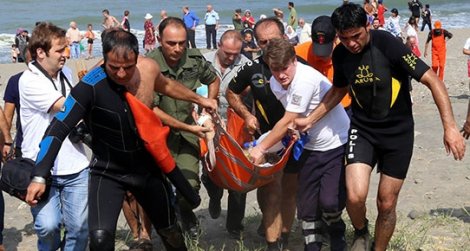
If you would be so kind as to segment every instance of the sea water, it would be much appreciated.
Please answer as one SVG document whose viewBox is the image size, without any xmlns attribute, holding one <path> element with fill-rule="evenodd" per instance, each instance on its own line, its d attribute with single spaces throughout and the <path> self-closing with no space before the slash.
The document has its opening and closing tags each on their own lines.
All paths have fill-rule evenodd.
<svg viewBox="0 0 470 251">
<path fill-rule="evenodd" d="M 65 29 L 69 27 L 70 21 L 76 21 L 81 32 L 85 33 L 87 24 L 92 23 L 97 37 L 94 44 L 94 56 L 101 56 L 101 38 L 102 9 L 106 9 L 121 22 L 124 10 L 130 10 L 130 17 L 131 31 L 137 36 L 141 47 L 144 34 L 143 27 L 145 13 L 153 14 L 153 22 L 156 26 L 160 19 L 160 10 L 165 9 L 170 16 L 182 17 L 182 6 L 188 6 L 200 19 L 200 24 L 196 30 L 196 43 L 198 48 L 206 48 L 203 20 L 206 9 L 206 5 L 210 3 L 219 14 L 221 27 L 218 32 L 219 37 L 224 31 L 233 27 L 231 18 L 235 9 L 239 8 L 243 10 L 249 9 L 257 21 L 261 13 L 271 17 L 273 8 L 283 9 L 285 22 L 288 16 L 287 1 L 283 0 L 272 0 L 268 1 L 254 0 L 243 1 L 223 0 L 210 1 L 186 0 L 177 1 L 163 0 L 138 0 L 132 1 L 116 0 L 0 0 L 1 11 L 0 16 L 0 63 L 7 63 L 11 61 L 10 54 L 11 49 L 17 29 L 22 28 L 28 30 L 30 35 L 36 21 L 49 21 Z M 441 20 L 444 28 L 462 28 L 469 27 L 470 19 L 470 0 L 451 0 L 447 1 L 437 0 L 422 0 L 422 4 L 430 4 L 433 15 L 433 20 Z M 343 0 L 324 0 L 320 1 L 308 0 L 294 1 L 298 16 L 303 18 L 309 23 L 319 15 L 331 15 L 334 9 L 341 4 Z M 404 24 L 410 15 L 407 5 L 407 0 L 383 0 L 388 9 L 397 8 Z M 81 42 L 86 48 L 86 39 Z M 351 1 L 361 4 L 363 1 Z M 385 14 L 388 18 L 390 10 Z M 145 51 L 141 48 L 140 53 Z"/>
</svg>

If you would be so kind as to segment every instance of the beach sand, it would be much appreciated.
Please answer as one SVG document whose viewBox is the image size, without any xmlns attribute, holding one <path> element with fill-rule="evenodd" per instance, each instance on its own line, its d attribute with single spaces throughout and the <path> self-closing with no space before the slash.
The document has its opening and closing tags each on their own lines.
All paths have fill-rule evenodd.
<svg viewBox="0 0 470 251">
<path fill-rule="evenodd" d="M 470 151 L 463 161 L 455 161 L 451 156 L 447 156 L 442 141 L 442 127 L 439 115 L 429 90 L 425 86 L 413 81 L 413 88 L 415 127 L 415 139 L 414 154 L 407 178 L 400 195 L 398 205 L 398 222 L 392 242 L 392 250 L 414 250 L 418 247 L 422 250 L 470 250 L 470 197 L 467 189 L 470 187 Z M 462 49 L 466 39 L 470 37 L 470 29 L 449 30 L 455 35 L 447 44 L 447 59 L 445 81 L 453 107 L 454 115 L 459 127 L 464 124 L 469 95 L 467 69 L 467 57 L 462 54 Z M 7 250 L 36 250 L 37 239 L 32 226 L 32 219 L 28 205 L 5 194 L 5 219 L 4 244 Z M 208 212 L 208 199 L 205 189 L 201 187 L 202 205 L 196 210 L 203 232 L 199 240 L 200 250 L 236 250 L 240 242 L 231 239 L 225 229 L 226 207 L 226 193 L 223 201 L 221 218 L 215 220 L 211 219 Z M 243 244 L 251 250 L 260 250 L 264 243 L 263 239 L 256 234 L 260 213 L 255 192 L 250 192 L 247 199 L 245 231 Z M 0 68 L 0 92 L 2 96 L 9 76 L 26 69 L 24 64 L 2 64 Z M 368 216 L 372 225 L 376 215 L 376 193 L 378 182 L 378 175 L 373 172 L 368 200 Z M 118 223 L 116 250 L 126 250 L 125 240 L 129 239 L 130 234 L 122 215 Z M 290 250 L 302 250 L 302 240 L 297 222 L 291 237 Z M 421 51 L 423 55 L 427 32 L 420 32 Z M 156 234 L 153 233 L 155 250 L 163 250 Z M 98 59 L 81 60 L 90 68 Z M 79 64 L 70 60 L 67 65 L 76 71 Z M 430 64 L 430 54 L 425 61 Z M 346 212 L 343 217 L 349 222 Z M 348 235 L 349 242 L 352 237 Z"/>
</svg>

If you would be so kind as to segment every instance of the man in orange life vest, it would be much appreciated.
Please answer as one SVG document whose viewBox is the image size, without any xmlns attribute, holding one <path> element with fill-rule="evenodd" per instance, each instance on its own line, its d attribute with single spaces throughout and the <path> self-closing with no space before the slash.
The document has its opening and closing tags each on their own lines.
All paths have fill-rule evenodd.
<svg viewBox="0 0 470 251">
<path fill-rule="evenodd" d="M 337 40 L 336 31 L 331 22 L 331 18 L 328 16 L 318 16 L 312 23 L 311 29 L 312 39 L 311 41 L 303 43 L 295 47 L 296 55 L 307 61 L 310 66 L 314 68 L 328 78 L 332 83 L 333 79 L 333 72 L 332 53 L 334 48 L 340 42 Z M 342 100 L 341 103 L 346 110 L 348 110 L 351 103 L 351 97 L 347 93 Z"/>
<path fill-rule="evenodd" d="M 432 68 L 435 73 L 439 75 L 439 79 L 443 81 L 444 77 L 444 72 L 446 57 L 446 39 L 451 39 L 453 35 L 445 29 L 442 29 L 442 25 L 440 21 L 436 21 L 434 24 L 434 29 L 429 32 L 425 47 L 424 57 L 427 57 L 427 51 L 429 42 L 432 41 Z"/>
</svg>

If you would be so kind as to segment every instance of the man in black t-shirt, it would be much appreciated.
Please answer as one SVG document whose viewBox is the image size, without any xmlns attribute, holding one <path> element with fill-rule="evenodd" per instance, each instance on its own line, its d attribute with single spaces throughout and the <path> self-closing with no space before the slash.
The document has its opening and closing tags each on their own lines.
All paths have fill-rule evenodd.
<svg viewBox="0 0 470 251">
<path fill-rule="evenodd" d="M 384 31 L 371 31 L 367 21 L 366 13 L 361 6 L 354 4 L 345 4 L 335 10 L 331 18 L 341 43 L 335 49 L 333 54 L 334 76 L 333 86 L 316 109 L 306 118 L 296 120 L 297 127 L 309 128 L 337 104 L 349 89 L 352 97 L 352 116 L 346 155 L 347 210 L 355 230 L 355 238 L 351 250 L 369 250 L 369 241 L 368 222 L 366 218 L 366 202 L 371 172 L 376 164 L 380 175 L 380 179 L 377 198 L 378 215 L 375 228 L 375 250 L 385 250 L 392 235 L 396 224 L 396 207 L 398 196 L 407 173 L 413 150 L 414 126 L 411 103 L 408 88 L 409 82 L 407 78 L 409 75 L 427 86 L 431 91 L 440 114 L 444 129 L 444 142 L 447 153 L 452 152 L 456 160 L 461 160 L 465 152 L 465 143 L 456 125 L 445 85 L 430 68 L 407 48 Z"/>
</svg>

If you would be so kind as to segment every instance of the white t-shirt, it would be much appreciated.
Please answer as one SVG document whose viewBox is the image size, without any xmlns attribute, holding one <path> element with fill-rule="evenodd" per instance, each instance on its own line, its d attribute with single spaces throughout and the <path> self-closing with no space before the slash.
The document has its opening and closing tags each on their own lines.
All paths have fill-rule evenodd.
<svg viewBox="0 0 470 251">
<path fill-rule="evenodd" d="M 466 41 L 465 46 L 464 44 L 464 49 L 470 50 L 470 39 L 469 37 Z M 469 61 L 470 59 L 470 54 L 468 57 Z"/>
<path fill-rule="evenodd" d="M 331 84 L 327 78 L 319 72 L 313 68 L 304 64 L 297 62 L 296 72 L 293 80 L 287 90 L 283 89 L 277 80 L 272 76 L 270 80 L 270 86 L 275 96 L 283 105 L 287 112 L 298 113 L 302 116 L 308 116 L 312 110 L 316 108 L 323 98 L 327 91 L 331 88 Z M 343 107 L 339 104 L 334 108 L 319 121 L 308 131 L 309 141 L 304 148 L 309 150 L 320 151 L 327 151 L 339 147 L 347 142 L 348 132 L 350 121 Z"/>
<path fill-rule="evenodd" d="M 55 102 L 62 97 L 60 79 L 60 75 L 54 80 L 57 91 L 54 87 L 51 81 L 38 69 L 30 62 L 28 70 L 23 73 L 19 81 L 20 109 L 20 116 L 23 133 L 22 152 L 24 157 L 36 160 L 39 150 L 39 145 L 47 128 L 54 117 L 56 113 L 50 113 L 48 112 Z M 83 144 L 72 144 L 67 136 L 63 143 L 54 164 L 52 171 L 52 175 L 65 175 L 74 174 L 79 172 L 87 167 L 89 162 L 86 156 Z M 71 70 L 64 67 L 63 71 L 68 80 L 72 84 Z M 66 93 L 70 93 L 70 87 L 65 82 Z"/>
</svg>

